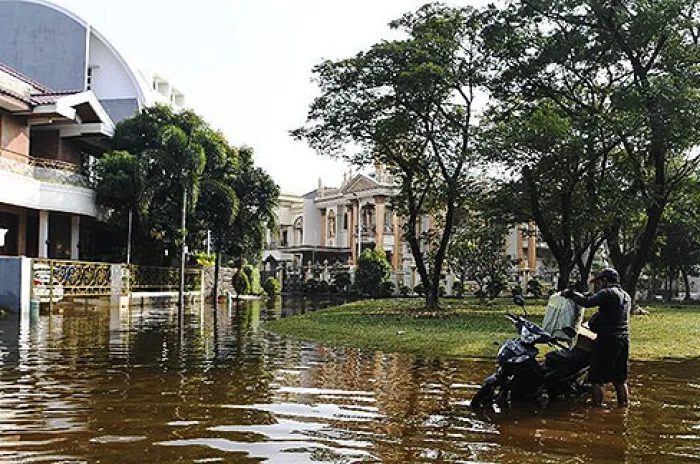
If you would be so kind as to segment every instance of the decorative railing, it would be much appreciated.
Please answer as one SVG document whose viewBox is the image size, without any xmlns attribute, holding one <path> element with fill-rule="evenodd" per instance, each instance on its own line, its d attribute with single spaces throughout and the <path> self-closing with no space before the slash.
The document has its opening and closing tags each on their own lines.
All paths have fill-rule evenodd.
<svg viewBox="0 0 700 464">
<path fill-rule="evenodd" d="M 87 178 L 81 174 L 81 166 L 72 163 L 56 160 L 28 156 L 5 149 L 0 149 L 0 170 L 8 171 L 17 174 L 33 178 L 40 181 L 52 183 L 67 184 L 83 187 L 87 187 L 88 183 Z"/>
<path fill-rule="evenodd" d="M 96 296 L 110 296 L 112 291 L 112 264 L 77 261 L 66 261 L 43 259 L 33 259 L 33 282 L 35 294 L 41 292 L 43 296 L 53 299 L 59 297 Z"/>
<path fill-rule="evenodd" d="M 178 291 L 180 281 L 178 268 L 134 265 L 129 266 L 129 288 L 131 292 L 135 292 Z M 201 269 L 197 268 L 187 268 L 185 275 L 185 291 L 193 291 L 201 289 L 202 281 L 202 276 Z"/>
</svg>

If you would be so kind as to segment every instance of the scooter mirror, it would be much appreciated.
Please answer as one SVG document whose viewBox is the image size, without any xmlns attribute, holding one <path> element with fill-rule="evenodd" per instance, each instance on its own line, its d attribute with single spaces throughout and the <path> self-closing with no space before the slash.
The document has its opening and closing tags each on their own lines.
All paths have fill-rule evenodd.
<svg viewBox="0 0 700 464">
<path fill-rule="evenodd" d="M 515 295 L 513 299 L 514 304 L 521 307 L 522 308 L 524 308 L 525 302 L 523 297 L 521 296 L 523 295 Z"/>
</svg>

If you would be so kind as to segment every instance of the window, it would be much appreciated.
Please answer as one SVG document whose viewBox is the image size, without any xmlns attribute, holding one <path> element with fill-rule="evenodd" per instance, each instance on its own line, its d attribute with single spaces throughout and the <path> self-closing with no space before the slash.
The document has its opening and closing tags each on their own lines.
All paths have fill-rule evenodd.
<svg viewBox="0 0 700 464">
<path fill-rule="evenodd" d="M 345 213 L 344 216 L 343 222 L 343 226 L 344 230 L 348 230 L 349 226 L 349 217 L 348 213 Z"/>
<path fill-rule="evenodd" d="M 92 90 L 93 84 L 94 67 L 88 67 L 87 71 L 86 84 L 86 90 Z"/>
</svg>

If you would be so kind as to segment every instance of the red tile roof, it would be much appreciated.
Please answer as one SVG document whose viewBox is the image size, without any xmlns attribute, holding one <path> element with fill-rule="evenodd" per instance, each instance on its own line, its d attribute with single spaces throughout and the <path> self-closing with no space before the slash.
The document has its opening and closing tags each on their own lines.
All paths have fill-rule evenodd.
<svg viewBox="0 0 700 464">
<path fill-rule="evenodd" d="M 0 62 L 0 72 L 3 72 L 34 88 L 37 92 L 31 94 L 29 97 L 19 94 L 8 89 L 0 88 L 0 93 L 16 98 L 30 105 L 37 106 L 53 104 L 59 99 L 66 96 L 82 92 L 78 90 L 68 91 L 53 91 L 44 85 L 37 82 L 26 76 L 20 72 Z"/>
<path fill-rule="evenodd" d="M 0 71 L 4 72 L 21 81 L 33 87 L 39 91 L 43 93 L 49 93 L 53 91 L 41 83 L 40 83 L 30 78 L 18 71 L 12 68 L 1 62 L 0 63 Z"/>
</svg>

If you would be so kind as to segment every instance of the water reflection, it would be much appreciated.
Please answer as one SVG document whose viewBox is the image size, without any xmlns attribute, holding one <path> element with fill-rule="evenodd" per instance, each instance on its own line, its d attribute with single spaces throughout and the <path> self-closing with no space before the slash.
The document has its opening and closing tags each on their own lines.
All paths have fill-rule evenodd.
<svg viewBox="0 0 700 464">
<path fill-rule="evenodd" d="M 582 401 L 558 404 L 543 412 L 524 406 L 501 418 L 476 417 L 469 409 L 469 401 L 481 381 L 493 369 L 493 363 L 421 359 L 404 355 L 365 352 L 290 341 L 260 330 L 260 321 L 315 309 L 324 303 L 294 301 L 270 306 L 257 302 L 211 308 L 199 305 L 188 308 L 180 328 L 176 309 L 165 306 L 140 306 L 122 310 L 79 306 L 67 308 L 60 314 L 37 316 L 23 327 L 12 317 L 0 319 L 0 462 L 259 462 L 266 459 L 273 462 L 679 462 L 700 461 L 700 360 L 671 363 L 639 363 L 632 365 L 632 406 L 627 410 L 594 410 Z"/>
</svg>

